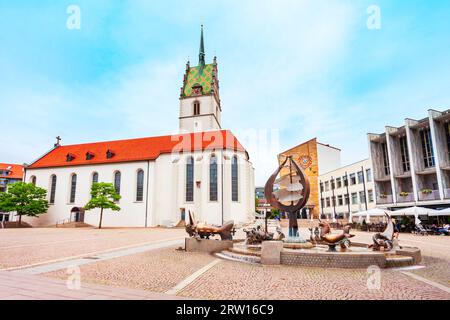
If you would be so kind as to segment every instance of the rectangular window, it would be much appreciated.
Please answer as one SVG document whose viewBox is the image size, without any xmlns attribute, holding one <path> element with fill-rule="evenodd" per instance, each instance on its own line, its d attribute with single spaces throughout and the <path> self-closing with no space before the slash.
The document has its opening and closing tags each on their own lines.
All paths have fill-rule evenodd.
<svg viewBox="0 0 450 320">
<path fill-rule="evenodd" d="M 431 137 L 431 133 L 429 128 L 425 128 L 421 130 L 420 131 L 420 135 L 422 147 L 422 153 L 424 165 L 425 168 L 430 168 L 435 166 L 434 157 L 433 147 Z"/>
<path fill-rule="evenodd" d="M 329 191 L 329 183 L 327 180 L 325 183 L 325 191 Z"/>
<path fill-rule="evenodd" d="M 330 207 L 331 205 L 330 199 L 328 196 L 326 199 L 326 203 L 327 207 Z"/>
<path fill-rule="evenodd" d="M 358 177 L 358 183 L 361 184 L 364 182 L 364 178 L 363 171 L 360 171 L 357 173 Z"/>
<path fill-rule="evenodd" d="M 368 190 L 368 200 L 371 204 L 372 203 L 374 202 L 373 191 L 374 190 Z"/>
<path fill-rule="evenodd" d="M 445 124 L 445 132 L 446 136 L 447 148 L 448 159 L 450 160 L 450 122 L 449 122 Z"/>
<path fill-rule="evenodd" d="M 344 196 L 340 195 L 338 197 L 338 206 L 342 206 L 343 204 L 343 197 Z"/>
<path fill-rule="evenodd" d="M 383 162 L 384 171 L 385 175 L 390 175 L 389 159 L 388 154 L 387 145 L 386 143 L 382 143 L 381 146 L 382 150 Z"/>
<path fill-rule="evenodd" d="M 366 202 L 366 198 L 365 193 L 364 191 L 360 191 L 359 193 L 360 203 L 364 203 Z"/>
<path fill-rule="evenodd" d="M 336 178 L 336 188 L 338 189 L 342 187 L 342 182 L 341 178 Z"/>
<path fill-rule="evenodd" d="M 358 197 L 357 193 L 352 193 L 351 195 L 352 199 L 352 203 L 353 205 L 358 204 Z"/>
<path fill-rule="evenodd" d="M 366 169 L 366 180 L 367 182 L 371 182 L 372 180 L 372 175 L 370 167 L 369 169 Z"/>
<path fill-rule="evenodd" d="M 356 183 L 356 176 L 353 172 L 351 175 L 350 173 L 350 185 L 355 185 Z"/>
<path fill-rule="evenodd" d="M 408 151 L 407 140 L 406 136 L 404 136 L 399 138 L 400 147 L 401 157 L 403 172 L 409 172 L 410 170 L 410 164 Z"/>
<path fill-rule="evenodd" d="M 347 205 L 349 204 L 349 195 L 347 194 L 345 194 L 344 199 L 344 204 Z"/>
</svg>

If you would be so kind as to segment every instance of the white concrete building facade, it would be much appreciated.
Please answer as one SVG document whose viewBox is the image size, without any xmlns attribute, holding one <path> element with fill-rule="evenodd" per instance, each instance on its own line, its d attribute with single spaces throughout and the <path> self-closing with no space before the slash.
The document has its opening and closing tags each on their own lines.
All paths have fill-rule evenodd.
<svg viewBox="0 0 450 320">
<path fill-rule="evenodd" d="M 321 216 L 328 219 L 339 218 L 349 218 L 350 214 L 374 208 L 375 207 L 374 194 L 374 184 L 372 174 L 372 167 L 369 159 L 365 159 L 357 162 L 320 175 L 319 180 L 320 208 Z"/>
<path fill-rule="evenodd" d="M 373 167 L 376 195 L 376 202 L 379 206 L 393 209 L 410 206 L 425 206 L 435 208 L 444 208 L 450 206 L 450 110 L 443 111 L 429 110 L 427 117 L 420 120 L 406 119 L 404 126 L 398 127 L 385 126 L 385 132 L 378 134 L 368 134 L 370 156 Z"/>
</svg>

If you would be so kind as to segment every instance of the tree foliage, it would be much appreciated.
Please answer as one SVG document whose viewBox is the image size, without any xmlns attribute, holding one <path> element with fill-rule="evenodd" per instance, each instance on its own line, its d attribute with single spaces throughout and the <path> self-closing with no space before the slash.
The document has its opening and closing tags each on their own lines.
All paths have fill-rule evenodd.
<svg viewBox="0 0 450 320">
<path fill-rule="evenodd" d="M 46 196 L 47 192 L 45 189 L 38 187 L 31 183 L 17 182 L 16 183 L 9 185 L 6 192 L 0 194 L 0 211 L 7 212 L 15 212 L 19 217 L 19 223 L 20 225 L 22 216 L 36 217 L 47 212 L 49 205 Z"/>
<path fill-rule="evenodd" d="M 119 194 L 117 194 L 113 184 L 109 183 L 100 182 L 98 183 L 93 183 L 91 189 L 91 200 L 84 206 L 84 210 L 101 209 L 100 215 L 99 228 L 101 228 L 103 213 L 103 209 L 110 209 L 114 211 L 120 211 L 120 208 L 117 204 L 121 197 Z"/>
</svg>

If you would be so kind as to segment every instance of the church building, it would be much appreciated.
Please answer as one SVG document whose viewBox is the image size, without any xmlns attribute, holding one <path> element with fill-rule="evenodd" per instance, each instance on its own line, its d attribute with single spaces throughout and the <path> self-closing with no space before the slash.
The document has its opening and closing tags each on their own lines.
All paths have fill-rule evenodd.
<svg viewBox="0 0 450 320">
<path fill-rule="evenodd" d="M 71 145 L 61 145 L 58 140 L 53 149 L 25 168 L 24 181 L 33 183 L 47 190 L 47 195 L 50 206 L 48 212 L 37 218 L 22 218 L 33 226 L 49 226 L 71 221 L 97 225 L 99 220 L 99 210 L 84 211 L 83 207 L 89 201 L 92 182 L 112 182 L 117 192 L 121 195 L 119 212 L 106 210 L 103 216 L 103 227 L 128 227 L 173 226 L 189 219 L 188 211 L 193 212 L 196 220 L 219 225 L 231 219 L 237 224 L 251 220 L 255 212 L 254 181 L 254 169 L 247 152 L 231 131 L 221 128 L 221 116 L 222 108 L 220 100 L 217 61 L 215 56 L 212 63 L 206 65 L 202 28 L 198 66 L 187 64 L 180 96 L 179 119 L 179 134 L 153 137 Z"/>
</svg>

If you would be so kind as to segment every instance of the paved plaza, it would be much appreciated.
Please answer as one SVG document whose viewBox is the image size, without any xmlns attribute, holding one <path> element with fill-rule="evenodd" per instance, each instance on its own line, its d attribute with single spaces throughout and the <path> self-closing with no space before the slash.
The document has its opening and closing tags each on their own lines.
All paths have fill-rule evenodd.
<svg viewBox="0 0 450 320">
<path fill-rule="evenodd" d="M 368 288 L 369 273 L 364 269 L 339 269 L 309 268 L 294 266 L 267 266 L 224 260 L 208 254 L 185 252 L 176 249 L 184 246 L 185 231 L 181 229 L 150 228 L 146 229 L 107 229 L 101 230 L 89 228 L 69 229 L 12 229 L 0 230 L 0 299 L 223 299 L 441 299 L 450 300 L 450 237 L 436 236 L 418 236 L 407 234 L 400 234 L 400 244 L 419 247 L 422 251 L 423 261 L 420 268 L 392 269 L 381 269 L 380 287 Z M 354 231 L 356 235 L 353 241 L 370 243 L 372 234 Z M 307 230 L 302 230 L 303 235 L 307 236 Z"/>
</svg>

